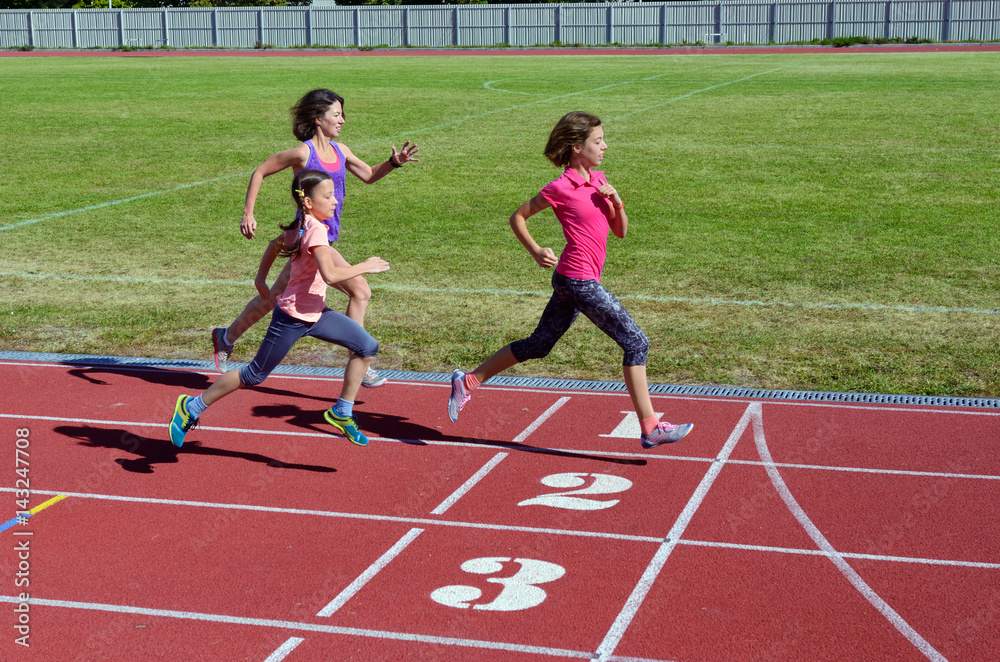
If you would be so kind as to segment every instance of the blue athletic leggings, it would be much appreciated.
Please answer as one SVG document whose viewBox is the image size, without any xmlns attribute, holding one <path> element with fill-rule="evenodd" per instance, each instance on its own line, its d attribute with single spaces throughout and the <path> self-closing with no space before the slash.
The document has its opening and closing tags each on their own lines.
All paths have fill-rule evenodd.
<svg viewBox="0 0 1000 662">
<path fill-rule="evenodd" d="M 555 271 L 552 278 L 553 293 L 533 334 L 527 338 L 516 341 L 510 345 L 514 357 L 520 362 L 547 356 L 556 343 L 572 325 L 580 311 L 624 350 L 623 366 L 645 365 L 649 347 L 649 340 L 618 300 L 594 279 L 583 280 L 568 278 Z"/>
<path fill-rule="evenodd" d="M 375 356 L 378 350 L 378 342 L 362 327 L 344 314 L 328 309 L 324 310 L 319 320 L 313 323 L 294 318 L 275 306 L 267 333 L 255 357 L 251 363 L 240 370 L 239 377 L 242 384 L 250 386 L 260 384 L 284 358 L 294 343 L 304 336 L 309 336 L 342 346 L 362 357 Z"/>
</svg>

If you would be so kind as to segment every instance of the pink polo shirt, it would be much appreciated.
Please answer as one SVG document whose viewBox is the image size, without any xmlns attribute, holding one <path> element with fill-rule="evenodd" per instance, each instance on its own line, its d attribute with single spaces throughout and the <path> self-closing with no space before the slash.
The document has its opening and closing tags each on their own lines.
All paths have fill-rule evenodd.
<svg viewBox="0 0 1000 662">
<path fill-rule="evenodd" d="M 277 300 L 277 306 L 285 313 L 297 319 L 307 322 L 317 322 L 326 306 L 325 301 L 327 285 L 320 274 L 314 255 L 315 248 L 319 246 L 330 246 L 327 227 L 306 213 L 305 220 L 305 231 L 302 237 L 300 252 L 298 258 L 290 260 L 291 270 L 288 284 L 283 293 Z M 286 232 L 285 240 L 294 243 L 295 232 Z"/>
<path fill-rule="evenodd" d="M 567 167 L 561 176 L 544 187 L 541 192 L 544 198 L 551 203 L 554 212 L 561 225 L 567 242 L 555 270 L 566 277 L 577 279 L 592 279 L 599 282 L 606 256 L 608 235 L 610 230 L 609 215 L 612 210 L 611 202 L 598 192 L 598 188 L 608 182 L 601 171 L 591 171 L 590 181 L 585 181 L 577 172 Z"/>
</svg>

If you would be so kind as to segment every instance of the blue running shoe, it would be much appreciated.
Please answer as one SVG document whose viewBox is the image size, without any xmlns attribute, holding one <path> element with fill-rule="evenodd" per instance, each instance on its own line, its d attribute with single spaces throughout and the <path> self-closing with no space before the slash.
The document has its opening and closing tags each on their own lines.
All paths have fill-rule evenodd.
<svg viewBox="0 0 1000 662">
<path fill-rule="evenodd" d="M 353 443 L 361 446 L 365 446 L 369 443 L 368 439 L 359 428 L 352 417 L 342 417 L 336 414 L 332 408 L 324 411 L 324 417 L 326 421 L 339 430 Z"/>
<path fill-rule="evenodd" d="M 169 433 L 170 439 L 173 445 L 179 448 L 183 445 L 185 436 L 189 430 L 197 425 L 198 419 L 190 416 L 186 406 L 191 397 L 186 395 L 180 395 L 175 406 L 175 410 L 169 426 Z"/>
<path fill-rule="evenodd" d="M 449 402 L 449 417 L 452 422 L 457 422 L 459 413 L 471 397 L 471 393 L 466 391 L 464 385 L 464 381 L 466 373 L 457 369 L 453 371 L 451 381 L 452 387 Z"/>
<path fill-rule="evenodd" d="M 641 444 L 643 448 L 648 449 L 652 448 L 664 443 L 670 443 L 678 441 L 687 435 L 693 428 L 693 424 L 685 424 L 673 425 L 665 421 L 661 421 L 650 435 L 641 434 Z"/>
</svg>

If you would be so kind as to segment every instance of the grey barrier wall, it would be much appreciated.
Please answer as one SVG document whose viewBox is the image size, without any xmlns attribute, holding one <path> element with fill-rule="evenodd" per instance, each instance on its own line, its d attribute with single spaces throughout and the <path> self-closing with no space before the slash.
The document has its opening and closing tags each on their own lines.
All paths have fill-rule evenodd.
<svg viewBox="0 0 1000 662">
<path fill-rule="evenodd" d="M 862 36 L 871 38 L 928 39 L 939 41 L 1000 41 L 1000 0 L 771 0 L 657 3 L 423 6 L 322 6 L 270 8 L 175 8 L 108 10 L 0 10 L 0 49 L 30 46 L 38 48 L 189 47 L 251 48 L 265 45 L 282 48 L 306 46 L 353 47 L 398 47 L 525 46 L 554 44 L 625 45 L 717 43 L 757 44 L 800 42 L 826 38 Z"/>
</svg>

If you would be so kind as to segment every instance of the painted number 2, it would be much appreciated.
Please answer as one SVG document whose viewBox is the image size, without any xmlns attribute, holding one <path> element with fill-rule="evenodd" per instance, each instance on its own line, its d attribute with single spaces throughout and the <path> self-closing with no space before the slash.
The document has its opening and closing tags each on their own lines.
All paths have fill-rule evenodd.
<svg viewBox="0 0 1000 662">
<path fill-rule="evenodd" d="M 519 502 L 518 506 L 540 505 L 573 510 L 597 510 L 609 508 L 619 503 L 619 499 L 599 500 L 586 497 L 619 493 L 630 489 L 633 483 L 627 479 L 614 475 L 579 473 L 562 473 L 546 476 L 540 480 L 542 484 L 554 488 L 573 488 L 585 485 L 588 477 L 593 479 L 592 484 L 585 488 L 566 492 L 545 494 Z"/>
<path fill-rule="evenodd" d="M 531 559 L 516 559 L 497 557 L 486 557 L 468 560 L 461 565 L 462 570 L 469 573 L 485 575 L 502 572 L 505 563 L 513 561 L 521 566 L 512 577 L 486 578 L 487 582 L 499 584 L 503 587 L 498 596 L 487 604 L 471 604 L 482 596 L 482 590 L 476 587 L 460 585 L 442 587 L 432 592 L 430 597 L 437 603 L 450 607 L 497 611 L 514 611 L 532 608 L 542 603 L 546 597 L 546 592 L 536 585 L 557 580 L 565 574 L 565 569 L 557 564 Z"/>
</svg>

